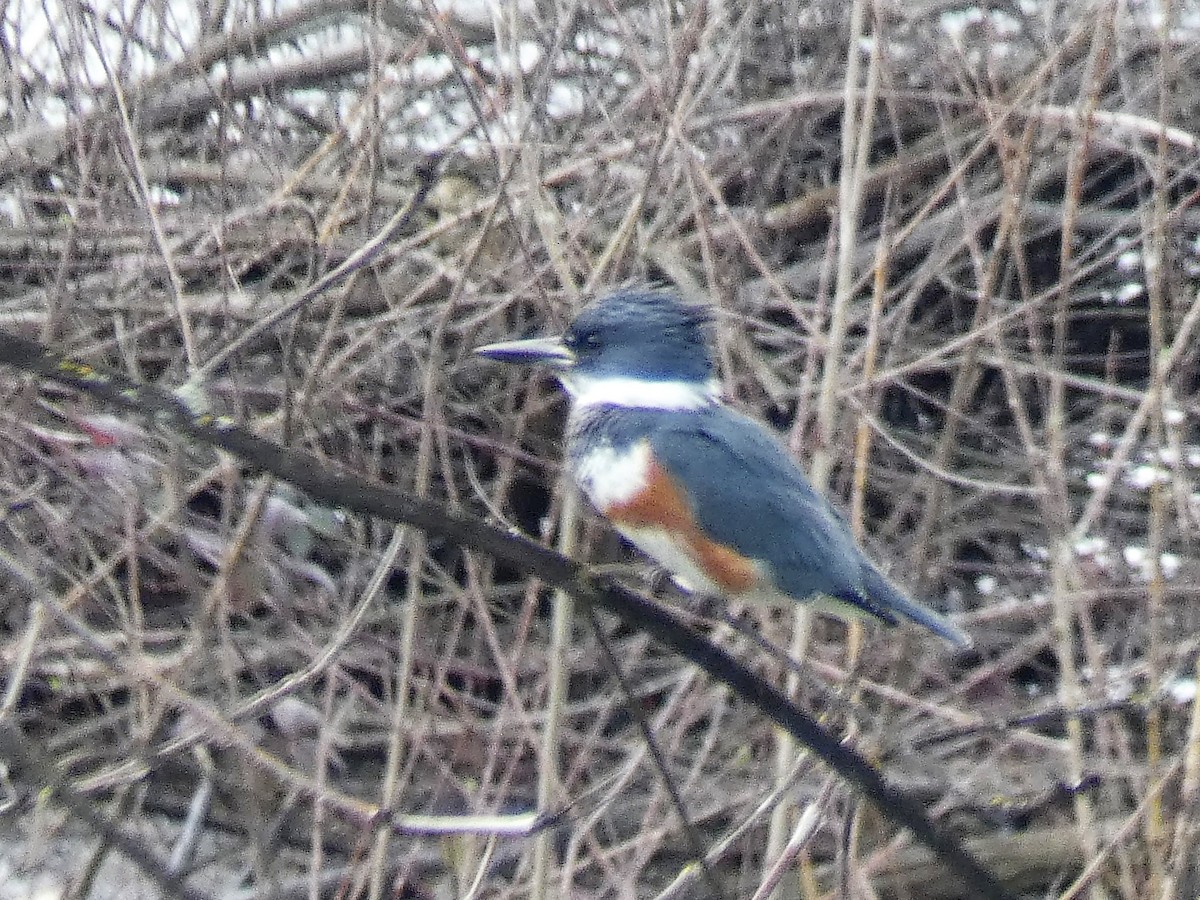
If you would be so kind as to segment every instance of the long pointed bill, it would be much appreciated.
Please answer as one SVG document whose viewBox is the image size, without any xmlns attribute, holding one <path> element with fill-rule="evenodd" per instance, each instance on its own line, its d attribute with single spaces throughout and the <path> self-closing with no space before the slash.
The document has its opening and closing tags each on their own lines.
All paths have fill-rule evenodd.
<svg viewBox="0 0 1200 900">
<path fill-rule="evenodd" d="M 494 343 L 476 348 L 473 354 L 504 363 L 528 365 L 543 365 L 557 369 L 569 368 L 575 361 L 575 355 L 557 338 L 537 338 L 531 339 Z"/>
</svg>

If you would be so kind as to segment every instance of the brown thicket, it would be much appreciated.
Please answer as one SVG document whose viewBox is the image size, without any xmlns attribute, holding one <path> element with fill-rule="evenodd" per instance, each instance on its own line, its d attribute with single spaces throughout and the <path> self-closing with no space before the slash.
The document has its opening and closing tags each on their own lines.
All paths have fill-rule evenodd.
<svg viewBox="0 0 1200 900">
<path fill-rule="evenodd" d="M 923 802 L 1014 890 L 1038 896 L 1194 897 L 1200 887 L 1200 701 L 1198 694 L 1200 239 L 1200 11 L 1191 5 L 1012 3 L 986 10 L 947 3 L 499 3 L 317 1 L 298 5 L 171 3 L 121 8 L 11 4 L 3 12 L 5 101 L 0 156 L 0 328 L 163 387 L 343 469 L 517 528 L 638 581 L 649 568 L 570 498 L 558 467 L 563 404 L 553 386 L 472 359 L 474 345 L 561 326 L 590 293 L 634 277 L 666 281 L 719 306 L 718 351 L 732 401 L 777 426 L 896 577 L 972 631 L 976 650 L 958 655 L 926 635 L 816 621 L 800 658 L 797 698 Z M 779 896 L 961 896 L 962 887 L 814 763 L 794 768 L 770 839 L 778 736 L 761 715 L 640 634 L 602 622 L 632 696 L 625 695 L 585 619 L 554 615 L 560 599 L 461 547 L 327 508 L 147 421 L 0 368 L 0 467 L 4 595 L 2 718 L 17 725 L 56 777 L 163 856 L 195 844 L 187 888 L 211 896 L 699 896 L 712 885 L 686 868 L 693 851 L 664 782 L 669 777 L 727 895 L 747 897 L 780 874 Z M 356 796 L 399 813 L 496 814 L 535 807 L 540 783 L 560 821 L 540 837 L 382 836 L 312 796 Z M 51 818 L 16 785 L 6 832 L 49 839 L 105 829 Z M 93 873 L 122 849 L 91 838 L 58 876 L 116 897 Z M 781 661 L 720 624 L 710 635 L 784 685 Z M 745 620 L 779 648 L 796 648 L 790 612 L 749 610 Z M 416 217 L 398 222 L 434 152 L 441 167 Z M 801 817 L 807 827 L 782 874 L 773 843 Z M 38 606 L 30 579 L 76 617 L 76 632 Z M 375 252 L 324 290 L 306 290 L 376 241 Z M 631 708 L 647 716 L 667 775 L 654 764 Z M 28 873 L 51 864 L 31 849 L 19 858 Z"/>
</svg>

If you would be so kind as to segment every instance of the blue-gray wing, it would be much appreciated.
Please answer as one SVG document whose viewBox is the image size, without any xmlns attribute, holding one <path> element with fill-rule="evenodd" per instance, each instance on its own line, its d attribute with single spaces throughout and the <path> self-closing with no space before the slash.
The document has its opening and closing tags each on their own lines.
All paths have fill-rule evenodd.
<svg viewBox="0 0 1200 900">
<path fill-rule="evenodd" d="M 799 601 L 819 594 L 892 624 L 900 615 L 963 647 L 970 647 L 972 638 L 944 617 L 911 598 L 891 582 L 867 559 L 855 542 L 846 522 L 814 488 L 776 439 L 755 422 L 729 409 L 715 406 L 701 411 L 656 416 L 650 440 L 655 459 L 688 494 L 698 526 L 713 540 L 729 546 L 743 556 L 765 562 L 777 589 Z"/>
<path fill-rule="evenodd" d="M 871 566 L 854 541 L 844 520 L 814 488 L 777 440 L 759 424 L 728 408 L 716 406 L 672 416 L 660 416 L 649 441 L 655 458 L 688 493 L 698 525 L 711 538 L 736 550 L 739 554 L 766 563 L 778 590 L 799 601 L 818 594 L 839 600 L 892 623 L 896 617 L 870 595 L 866 568 Z"/>
</svg>

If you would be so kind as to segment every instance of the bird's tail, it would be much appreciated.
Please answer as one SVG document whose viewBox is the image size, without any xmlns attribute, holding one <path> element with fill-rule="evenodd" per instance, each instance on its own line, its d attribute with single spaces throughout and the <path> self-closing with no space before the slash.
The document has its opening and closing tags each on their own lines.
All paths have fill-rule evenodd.
<svg viewBox="0 0 1200 900">
<path fill-rule="evenodd" d="M 936 634 L 962 648 L 970 648 L 973 644 L 971 636 L 950 622 L 947 618 L 907 596 L 904 592 L 890 582 L 884 575 L 868 565 L 864 573 L 866 580 L 866 592 L 874 604 L 887 612 L 897 614 L 927 628 Z"/>
</svg>

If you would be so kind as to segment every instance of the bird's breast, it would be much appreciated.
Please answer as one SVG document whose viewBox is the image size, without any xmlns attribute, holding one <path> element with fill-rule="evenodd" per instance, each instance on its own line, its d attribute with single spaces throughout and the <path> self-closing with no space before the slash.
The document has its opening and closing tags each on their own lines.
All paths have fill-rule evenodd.
<svg viewBox="0 0 1200 900">
<path fill-rule="evenodd" d="M 651 475 L 652 457 L 649 446 L 645 441 L 619 448 L 607 442 L 599 442 L 594 446 L 580 449 L 572 459 L 573 474 L 580 487 L 599 510 L 607 516 L 609 508 L 633 501 L 649 487 Z"/>
<path fill-rule="evenodd" d="M 761 562 L 744 557 L 733 548 L 711 538 L 696 520 L 687 490 L 655 461 L 649 442 L 643 441 L 621 448 L 602 441 L 589 448 L 577 448 L 571 459 L 575 478 L 594 505 L 634 544 L 669 570 L 684 588 L 710 594 L 737 595 L 759 590 L 764 586 L 765 571 Z"/>
</svg>

